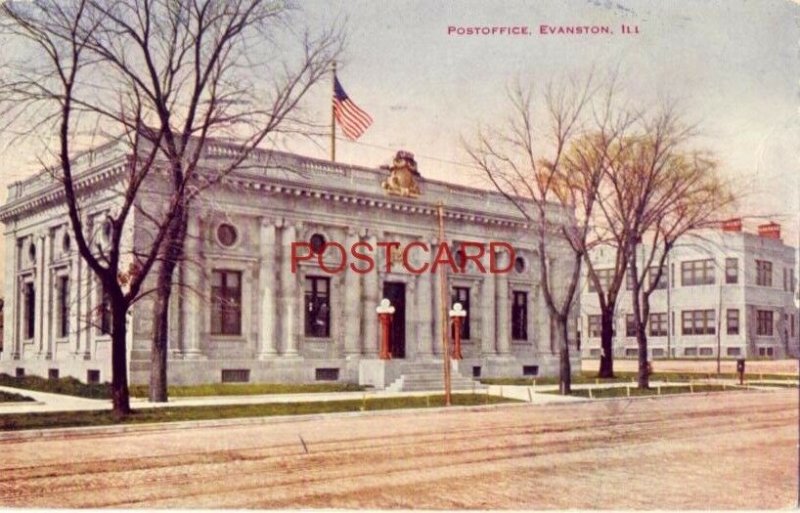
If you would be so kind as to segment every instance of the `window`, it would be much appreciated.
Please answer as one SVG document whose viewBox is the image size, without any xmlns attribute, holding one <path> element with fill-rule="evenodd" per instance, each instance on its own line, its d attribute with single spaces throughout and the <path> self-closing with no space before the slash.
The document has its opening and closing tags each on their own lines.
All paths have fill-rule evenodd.
<svg viewBox="0 0 800 513">
<path fill-rule="evenodd" d="M 727 335 L 739 335 L 739 309 L 727 309 L 726 314 L 726 319 Z"/>
<path fill-rule="evenodd" d="M 221 369 L 221 383 L 245 383 L 250 381 L 250 369 Z"/>
<path fill-rule="evenodd" d="M 339 368 L 315 368 L 315 381 L 339 381 Z"/>
<path fill-rule="evenodd" d="M 537 376 L 539 368 L 538 365 L 527 365 L 523 366 L 523 376 Z"/>
<path fill-rule="evenodd" d="M 726 258 L 725 265 L 725 274 L 726 284 L 734 284 L 738 283 L 738 258 Z"/>
<path fill-rule="evenodd" d="M 211 277 L 211 335 L 241 335 L 241 312 L 242 298 L 241 283 L 241 272 L 226 270 L 213 270 Z"/>
<path fill-rule="evenodd" d="M 759 356 L 767 356 L 772 357 L 774 354 L 774 349 L 771 347 L 759 347 L 758 352 Z"/>
<path fill-rule="evenodd" d="M 33 282 L 27 282 L 23 284 L 24 322 L 24 339 L 31 339 L 34 337 L 35 329 L 35 288 Z"/>
<path fill-rule="evenodd" d="M 716 333 L 715 324 L 715 310 L 691 310 L 689 311 L 682 311 L 682 335 L 707 335 Z"/>
<path fill-rule="evenodd" d="M 526 292 L 514 291 L 513 296 L 512 323 L 512 340 L 528 340 L 527 329 L 527 322 L 528 318 L 527 309 L 527 302 L 528 300 Z"/>
<path fill-rule="evenodd" d="M 695 347 L 686 347 L 684 350 L 684 356 L 697 356 L 697 348 Z"/>
<path fill-rule="evenodd" d="M 230 247 L 234 246 L 238 239 L 238 234 L 236 229 L 233 225 L 226 223 L 221 223 L 217 228 L 217 238 L 220 244 L 225 247 Z"/>
<path fill-rule="evenodd" d="M 667 313 L 652 313 L 649 317 L 649 335 L 657 337 L 660 336 L 668 336 L 667 317 Z"/>
<path fill-rule="evenodd" d="M 109 293 L 101 286 L 101 302 L 99 306 L 99 330 L 101 334 L 111 334 L 112 322 L 111 298 Z"/>
<path fill-rule="evenodd" d="M 595 272 L 597 276 L 603 291 L 608 291 L 613 275 L 613 269 L 596 269 Z M 587 277 L 588 287 L 588 292 L 597 292 L 594 282 L 590 277 Z"/>
<path fill-rule="evenodd" d="M 740 356 L 741 354 L 741 349 L 738 347 L 728 347 L 726 350 L 726 355 L 729 356 Z"/>
<path fill-rule="evenodd" d="M 713 354 L 713 348 L 709 347 L 703 347 L 699 348 L 699 355 L 702 356 L 712 356 Z"/>
<path fill-rule="evenodd" d="M 314 254 L 320 254 L 324 249 L 326 243 L 326 239 L 323 235 L 318 233 L 314 233 L 310 238 L 309 242 L 311 249 Z"/>
<path fill-rule="evenodd" d="M 66 276 L 59 276 L 57 282 L 57 299 L 56 303 L 57 329 L 57 337 L 62 338 L 67 337 L 69 333 L 69 278 Z"/>
<path fill-rule="evenodd" d="M 771 287 L 772 285 L 772 263 L 768 261 L 756 260 L 756 285 L 760 286 Z"/>
<path fill-rule="evenodd" d="M 628 270 L 626 273 L 625 277 L 626 285 L 626 290 L 633 290 L 634 286 L 634 276 L 632 271 Z"/>
<path fill-rule="evenodd" d="M 760 336 L 773 336 L 773 312 L 770 310 L 757 310 L 757 329 L 756 334 Z"/>
<path fill-rule="evenodd" d="M 68 232 L 65 232 L 63 237 L 62 240 L 62 251 L 65 253 L 69 253 L 69 252 L 71 248 L 71 240 L 70 236 Z"/>
<path fill-rule="evenodd" d="M 626 314 L 626 337 L 636 337 L 636 328 L 634 320 L 634 314 Z"/>
<path fill-rule="evenodd" d="M 791 337 L 795 338 L 796 334 L 796 322 L 795 315 L 791 313 L 790 320 L 790 329 Z"/>
<path fill-rule="evenodd" d="M 662 268 L 661 273 L 658 279 L 658 283 L 654 285 L 656 278 L 658 274 L 658 267 L 650 267 L 648 270 L 648 283 L 650 288 L 657 289 L 666 289 L 668 285 L 667 274 L 666 268 Z"/>
<path fill-rule="evenodd" d="M 653 358 L 664 357 L 665 355 L 665 350 L 662 348 L 654 348 L 651 353 Z"/>
<path fill-rule="evenodd" d="M 626 348 L 624 352 L 625 356 L 628 357 L 638 357 L 638 349 L 636 348 Z"/>
<path fill-rule="evenodd" d="M 689 261 L 681 263 L 681 286 L 706 285 L 715 283 L 714 268 L 714 263 L 711 258 L 706 260 Z"/>
<path fill-rule="evenodd" d="M 519 273 L 523 273 L 526 269 L 526 263 L 525 261 L 522 257 L 518 256 L 515 259 L 514 266 L 515 272 Z"/>
<path fill-rule="evenodd" d="M 451 306 L 459 302 L 467 313 L 467 316 L 462 319 L 461 330 L 461 336 L 463 340 L 470 340 L 470 289 L 467 287 L 453 287 L 452 303 Z M 451 336 L 454 337 L 454 326 L 451 330 Z"/>
<path fill-rule="evenodd" d="M 782 279 L 783 277 L 783 290 L 786 291 L 788 290 L 787 278 L 788 278 L 787 268 L 783 268 Z"/>
<path fill-rule="evenodd" d="M 305 335 L 309 337 L 330 337 L 330 279 L 325 277 L 306 277 L 305 302 Z"/>
<path fill-rule="evenodd" d="M 91 370 L 87 370 L 87 383 L 90 384 L 99 384 L 100 382 L 100 371 L 95 369 L 89 369 Z"/>
<path fill-rule="evenodd" d="M 589 349 L 589 356 L 595 358 L 599 358 L 601 355 L 601 351 L 599 348 Z"/>
<path fill-rule="evenodd" d="M 590 338 L 601 338 L 601 315 L 588 315 L 588 333 Z"/>
</svg>

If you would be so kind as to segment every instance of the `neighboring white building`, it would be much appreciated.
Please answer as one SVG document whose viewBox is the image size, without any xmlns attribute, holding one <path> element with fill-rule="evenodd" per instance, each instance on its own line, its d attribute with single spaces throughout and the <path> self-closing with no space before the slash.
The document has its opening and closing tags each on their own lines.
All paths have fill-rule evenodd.
<svg viewBox="0 0 800 513">
<path fill-rule="evenodd" d="M 647 329 L 649 358 L 713 358 L 719 353 L 723 358 L 755 357 L 780 358 L 797 357 L 800 335 L 798 312 L 794 299 L 797 286 L 795 248 L 782 243 L 779 224 L 771 223 L 760 226 L 757 234 L 743 232 L 741 220 L 726 222 L 722 230 L 708 230 L 683 238 L 668 257 L 666 278 L 652 294 L 649 324 Z M 582 357 L 597 358 L 601 355 L 599 301 L 584 275 L 581 297 Z M 627 278 L 616 306 L 614 349 L 614 357 L 638 357 L 638 348 L 632 326 L 630 286 Z M 593 261 L 602 274 L 605 262 L 611 262 L 613 251 L 600 249 L 593 253 Z"/>
<path fill-rule="evenodd" d="M 228 381 L 307 382 L 318 380 L 365 381 L 365 361 L 374 362 L 378 353 L 378 322 L 375 309 L 382 297 L 390 298 L 397 310 L 393 322 L 393 374 L 398 374 L 418 363 L 441 370 L 442 338 L 440 279 L 438 273 L 412 274 L 396 264 L 389 273 L 380 254 L 373 272 L 328 274 L 315 259 L 300 262 L 296 273 L 291 270 L 291 245 L 295 242 L 338 242 L 348 249 L 357 242 L 388 242 L 437 244 L 437 204 L 444 202 L 447 241 L 505 242 L 514 246 L 517 255 L 508 274 L 481 273 L 472 262 L 465 272 L 448 276 L 448 293 L 468 310 L 460 371 L 463 376 L 512 376 L 554 374 L 558 368 L 546 306 L 540 290 L 533 227 L 498 193 L 424 179 L 410 154 L 398 153 L 391 168 L 364 168 L 277 152 L 257 152 L 246 165 L 193 205 L 187 243 L 188 260 L 175 275 L 185 287 L 170 304 L 169 379 L 174 384 Z M 11 185 L 7 203 L 0 208 L 0 219 L 5 225 L 5 328 L 0 360 L 0 372 L 76 377 L 86 381 L 110 380 L 110 341 L 101 290 L 71 241 L 61 186 L 44 173 Z M 126 148 L 110 145 L 85 154 L 76 164 L 87 223 L 94 223 L 97 243 L 104 243 L 103 215 L 119 201 L 111 189 L 125 177 Z M 152 319 L 152 302 L 148 296 L 135 305 L 130 318 L 130 374 L 132 383 L 148 382 Z M 217 167 L 238 153 L 236 146 L 209 143 L 200 166 Z M 148 241 L 147 219 L 137 210 L 127 227 L 126 244 L 135 248 Z M 146 184 L 139 198 L 139 209 L 152 208 L 164 201 L 155 182 Z M 551 219 L 572 223 L 571 213 L 553 205 Z M 569 249 L 557 235 L 548 250 L 569 255 Z M 432 258 L 417 250 L 412 253 L 415 268 Z M 333 269 L 339 264 L 335 252 L 325 253 L 324 264 Z"/>
</svg>

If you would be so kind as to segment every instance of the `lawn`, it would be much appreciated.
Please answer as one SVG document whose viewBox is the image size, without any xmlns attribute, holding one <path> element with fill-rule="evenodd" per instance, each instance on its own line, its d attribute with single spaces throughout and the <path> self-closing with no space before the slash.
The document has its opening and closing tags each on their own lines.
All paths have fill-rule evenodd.
<svg viewBox="0 0 800 513">
<path fill-rule="evenodd" d="M 650 381 L 679 382 L 696 381 L 702 379 L 740 379 L 737 373 L 722 373 L 718 375 L 714 373 L 666 372 L 655 372 L 650 375 Z M 625 383 L 636 382 L 637 374 L 632 372 L 616 372 L 614 378 L 598 378 L 596 372 L 581 371 L 572 376 L 572 384 L 592 384 L 615 383 Z M 533 384 L 534 380 L 537 385 L 554 385 L 559 383 L 559 377 L 520 377 L 516 378 L 480 378 L 481 383 L 489 385 L 514 385 L 529 386 Z M 763 379 L 796 381 L 798 376 L 779 374 L 771 374 L 749 373 L 745 375 L 745 381 Z"/>
<path fill-rule="evenodd" d="M 343 383 L 283 384 L 255 383 L 219 383 L 214 384 L 191 386 L 168 386 L 168 396 L 173 397 L 231 395 L 288 394 L 298 393 L 363 391 L 364 387 L 355 384 Z M 57 379 L 47 379 L 36 376 L 27 376 L 19 378 L 3 373 L 0 377 L 0 385 L 37 391 L 69 395 L 95 399 L 111 399 L 109 383 L 97 384 L 85 384 L 74 378 L 68 377 Z M 130 396 L 139 397 L 148 397 L 148 389 L 147 385 L 134 385 L 130 387 Z"/>
<path fill-rule="evenodd" d="M 0 403 L 7 402 L 23 402 L 34 401 L 32 398 L 19 394 L 0 391 Z"/>
<path fill-rule="evenodd" d="M 599 398 L 606 398 L 644 396 L 696 393 L 741 390 L 745 390 L 745 388 L 730 386 L 697 384 L 697 385 L 653 387 L 646 389 L 641 389 L 634 386 L 630 387 L 595 388 L 591 389 L 591 396 L 589 389 L 572 389 L 572 396 Z M 558 394 L 558 391 L 548 391 L 547 393 Z"/>
<path fill-rule="evenodd" d="M 55 412 L 24 414 L 12 414 L 0 416 L 0 430 L 12 430 L 128 424 L 153 423 L 204 420 L 329 413 L 436 407 L 444 406 L 444 395 L 425 396 L 382 398 L 365 398 L 354 400 L 307 402 L 271 404 L 233 405 L 213 406 L 152 408 L 136 410 L 129 416 L 120 421 L 109 411 Z M 515 402 L 515 400 L 482 394 L 452 394 L 452 404 L 458 406 L 465 406 Z"/>
<path fill-rule="evenodd" d="M 345 383 L 282 384 L 271 383 L 217 383 L 204 385 L 184 386 L 168 386 L 168 397 L 190 397 L 213 396 L 284 394 L 307 393 L 343 392 L 362 391 L 366 388 L 360 385 Z M 148 397 L 148 389 L 146 385 L 130 386 L 131 395 L 138 397 Z"/>
</svg>

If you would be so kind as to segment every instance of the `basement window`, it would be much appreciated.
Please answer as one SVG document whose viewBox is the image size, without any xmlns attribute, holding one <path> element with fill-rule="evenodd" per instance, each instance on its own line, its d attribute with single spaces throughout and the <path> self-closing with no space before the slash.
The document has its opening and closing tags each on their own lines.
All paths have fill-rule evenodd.
<svg viewBox="0 0 800 513">
<path fill-rule="evenodd" d="M 23 368 L 17 367 L 15 370 L 15 377 L 20 378 L 24 377 L 25 375 L 25 369 Z"/>
<path fill-rule="evenodd" d="M 48 379 L 51 380 L 58 380 L 59 378 L 59 369 L 54 369 L 52 368 L 48 370 Z"/>
<path fill-rule="evenodd" d="M 250 381 L 250 369 L 222 369 L 221 374 L 221 379 L 222 383 L 245 383 Z"/>
<path fill-rule="evenodd" d="M 538 374 L 538 365 L 531 365 L 527 366 L 523 366 L 523 376 L 537 376 Z"/>
<path fill-rule="evenodd" d="M 90 384 L 99 384 L 100 382 L 100 371 L 91 369 L 87 371 L 87 383 Z"/>
<path fill-rule="evenodd" d="M 339 380 L 339 368 L 315 368 L 315 381 L 335 381 Z"/>
<path fill-rule="evenodd" d="M 473 366 L 472 369 L 472 374 L 473 378 L 480 378 L 481 376 L 481 366 Z"/>
</svg>

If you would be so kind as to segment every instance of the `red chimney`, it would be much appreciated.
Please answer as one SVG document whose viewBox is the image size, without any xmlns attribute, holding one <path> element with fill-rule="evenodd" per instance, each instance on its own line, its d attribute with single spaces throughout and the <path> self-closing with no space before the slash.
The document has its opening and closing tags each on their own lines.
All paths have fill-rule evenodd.
<svg viewBox="0 0 800 513">
<path fill-rule="evenodd" d="M 758 234 L 760 237 L 779 240 L 781 239 L 780 229 L 780 225 L 774 222 L 772 222 L 765 224 L 758 226 Z"/>
<path fill-rule="evenodd" d="M 742 222 L 741 218 L 734 218 L 722 222 L 722 230 L 726 232 L 742 232 Z"/>
</svg>

